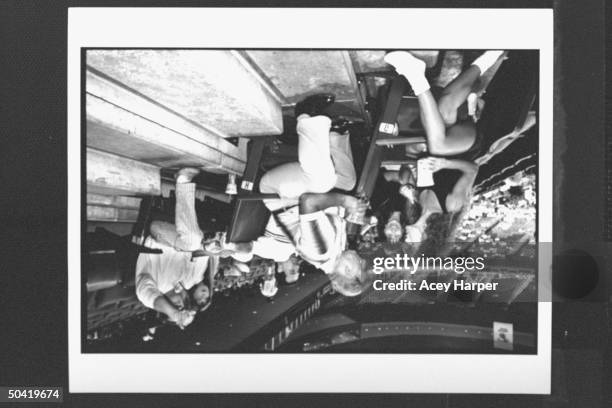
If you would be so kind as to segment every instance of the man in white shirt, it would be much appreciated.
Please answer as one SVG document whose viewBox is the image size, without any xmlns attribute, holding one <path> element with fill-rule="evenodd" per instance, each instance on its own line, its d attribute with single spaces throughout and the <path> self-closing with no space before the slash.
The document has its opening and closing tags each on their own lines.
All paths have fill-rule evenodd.
<svg viewBox="0 0 612 408">
<path fill-rule="evenodd" d="M 203 280 L 209 263 L 209 256 L 193 257 L 192 252 L 201 249 L 203 234 L 198 225 L 195 210 L 195 184 L 190 181 L 199 173 L 199 169 L 185 168 L 178 172 L 176 178 L 176 197 L 175 224 L 155 220 L 151 225 L 151 235 L 145 242 L 145 246 L 162 250 L 161 254 L 140 253 L 136 266 L 136 296 L 146 306 L 167 315 L 170 321 L 174 322 L 182 328 L 191 323 L 195 314 L 195 309 L 208 304 L 211 296 L 210 289 Z"/>
</svg>

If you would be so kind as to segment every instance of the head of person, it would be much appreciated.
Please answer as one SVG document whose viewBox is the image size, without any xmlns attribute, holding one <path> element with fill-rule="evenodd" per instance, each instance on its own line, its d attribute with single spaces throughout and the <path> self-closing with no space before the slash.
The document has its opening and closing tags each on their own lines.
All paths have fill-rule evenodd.
<svg viewBox="0 0 612 408">
<path fill-rule="evenodd" d="M 194 309 L 197 310 L 202 311 L 208 308 L 212 299 L 212 294 L 209 287 L 204 280 L 193 287 L 189 290 L 189 296 Z"/>
<path fill-rule="evenodd" d="M 284 273 L 285 277 L 285 283 L 290 284 L 297 282 L 299 278 L 299 273 L 302 260 L 296 255 L 292 255 L 285 261 L 281 262 L 277 262 L 277 273 Z"/>
<path fill-rule="evenodd" d="M 469 207 L 466 203 L 466 198 L 469 203 L 469 197 L 456 198 L 449 196 L 446 201 L 446 205 L 447 213 L 440 212 L 439 204 L 434 194 L 426 190 L 419 197 L 419 202 L 415 205 L 410 207 L 409 219 L 414 221 L 405 227 L 405 242 L 412 244 L 414 246 L 421 246 L 423 250 L 432 251 L 437 248 L 440 249 L 451 239 L 456 229 Z"/>
<path fill-rule="evenodd" d="M 237 260 L 232 257 L 227 257 L 225 258 L 220 258 L 219 265 L 219 271 L 221 276 L 228 277 L 232 276 L 237 277 L 241 276 L 248 272 L 248 267 L 246 273 L 244 269 L 245 264 Z"/>
<path fill-rule="evenodd" d="M 329 277 L 331 281 L 333 289 L 343 295 L 350 297 L 360 295 L 366 287 L 366 261 L 358 255 L 356 251 L 352 250 L 346 250 L 340 254 Z"/>
<path fill-rule="evenodd" d="M 401 222 L 400 217 L 400 212 L 393 212 L 389 218 L 385 226 L 384 233 L 387 241 L 391 243 L 395 243 L 399 242 L 403 235 L 403 231 Z"/>
<path fill-rule="evenodd" d="M 276 279 L 272 274 L 272 276 L 266 277 L 263 280 L 260 284 L 260 293 L 268 298 L 273 298 L 278 291 L 278 287 Z"/>
</svg>

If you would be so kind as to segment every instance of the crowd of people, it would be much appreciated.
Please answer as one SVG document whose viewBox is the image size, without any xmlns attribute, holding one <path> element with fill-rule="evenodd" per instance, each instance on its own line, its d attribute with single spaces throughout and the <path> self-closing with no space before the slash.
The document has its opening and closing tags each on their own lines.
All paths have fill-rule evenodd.
<svg viewBox="0 0 612 408">
<path fill-rule="evenodd" d="M 483 135 L 473 117 L 465 114 L 466 101 L 479 77 L 506 54 L 501 51 L 486 51 L 444 88 L 431 88 L 425 74 L 425 62 L 406 51 L 394 51 L 385 55 L 385 61 L 408 80 L 419 104 L 421 119 L 427 142 L 410 145 L 407 152 L 416 156 L 433 176 L 433 184 L 421 186 L 417 166 L 404 166 L 398 171 L 384 173 L 384 178 L 395 185 L 405 198 L 404 205 L 389 214 L 379 222 L 366 197 L 358 197 L 353 194 L 357 179 L 349 137 L 349 122 L 329 113 L 335 98 L 330 94 L 315 94 L 295 105 L 296 130 L 298 135 L 298 160 L 275 167 L 264 174 L 259 183 L 259 192 L 280 197 L 263 201 L 272 214 L 262 235 L 249 243 L 226 243 L 223 234 L 207 239 L 199 228 L 195 207 L 195 184 L 192 179 L 199 173 L 199 169 L 185 168 L 176 173 L 176 207 L 174 224 L 154 220 L 144 246 L 162 250 L 162 254 L 140 253 L 136 267 L 136 295 L 144 305 L 166 315 L 170 321 L 183 328 L 192 322 L 196 313 L 203 311 L 211 305 L 216 275 L 251 274 L 255 267 L 261 270 L 260 289 L 263 296 L 272 297 L 277 293 L 279 275 L 289 285 L 299 280 L 301 264 L 307 263 L 326 274 L 334 290 L 344 296 L 358 296 L 370 285 L 367 261 L 359 254 L 358 247 L 349 245 L 348 232 L 350 224 L 359 224 L 361 241 L 384 239 L 390 243 L 406 242 L 424 255 L 442 255 L 457 225 L 469 206 L 472 188 L 478 169 L 475 159 L 482 153 Z M 377 235 L 377 230 L 382 230 L 384 238 Z"/>
</svg>

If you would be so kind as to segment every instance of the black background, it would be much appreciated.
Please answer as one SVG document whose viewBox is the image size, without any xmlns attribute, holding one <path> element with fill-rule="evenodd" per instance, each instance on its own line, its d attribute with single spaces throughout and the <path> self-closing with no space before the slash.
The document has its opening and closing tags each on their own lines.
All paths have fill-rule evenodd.
<svg viewBox="0 0 612 408">
<path fill-rule="evenodd" d="M 4 238 L 0 257 L 2 333 L 0 352 L 0 385 L 13 386 L 21 385 L 64 386 L 67 392 L 67 235 L 67 155 L 66 151 L 67 95 L 67 6 L 169 6 L 163 2 L 141 1 L 0 1 L 1 87 L 0 187 L 0 215 Z M 351 7 L 555 7 L 555 181 L 555 239 L 561 246 L 589 250 L 597 257 L 605 258 L 610 245 L 604 241 L 606 198 L 606 165 L 604 61 L 605 42 L 604 19 L 606 6 L 604 0 L 512 1 L 447 1 L 377 2 L 353 1 Z M 317 406 L 321 405 L 447 407 L 555 407 L 544 396 L 434 395 L 216 395 L 81 395 L 64 395 L 65 406 L 262 406 Z M 592 302 L 559 302 L 554 305 L 553 346 L 571 350 L 604 349 L 609 346 L 606 294 Z M 604 384 L 609 385 L 608 371 L 610 353 L 604 353 L 604 362 L 580 358 L 569 370 L 574 380 L 568 390 L 570 406 L 585 407 L 612 406 Z M 305 1 L 268 1 L 257 4 L 261 6 L 305 6 Z M 208 6 L 250 6 L 243 1 L 206 2 Z M 310 6 L 349 6 L 345 1 L 311 2 Z M 194 6 L 203 4 L 190 1 L 175 1 L 171 6 Z M 237 381 L 249 381 L 245 373 L 236 373 Z M 385 29 L 373 21 L 371 31 Z M 605 277 L 606 268 L 600 264 L 600 276 Z M 461 367 L 456 367 L 457 376 L 461 376 Z"/>
</svg>

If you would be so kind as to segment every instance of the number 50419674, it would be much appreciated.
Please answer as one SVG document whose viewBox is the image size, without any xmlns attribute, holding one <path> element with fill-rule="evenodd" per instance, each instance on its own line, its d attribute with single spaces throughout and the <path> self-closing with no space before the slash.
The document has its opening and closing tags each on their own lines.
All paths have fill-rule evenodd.
<svg viewBox="0 0 612 408">
<path fill-rule="evenodd" d="M 6 402 L 11 401 L 15 402 L 20 401 L 48 401 L 61 402 L 63 398 L 61 387 L 0 387 L 0 402 Z"/>
</svg>

